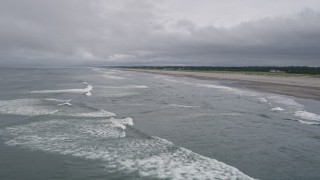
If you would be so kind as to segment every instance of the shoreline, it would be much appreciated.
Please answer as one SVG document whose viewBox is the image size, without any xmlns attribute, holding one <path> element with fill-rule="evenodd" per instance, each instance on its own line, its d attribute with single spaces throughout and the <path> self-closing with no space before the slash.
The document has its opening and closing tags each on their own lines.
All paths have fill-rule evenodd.
<svg viewBox="0 0 320 180">
<path fill-rule="evenodd" d="M 278 94 L 292 96 L 299 98 L 316 100 L 320 101 L 320 78 L 305 77 L 307 76 L 299 77 L 282 77 L 276 76 L 256 75 L 252 75 L 232 73 L 228 73 L 222 72 L 223 73 L 192 71 L 184 71 L 154 70 L 140 69 L 120 68 L 121 70 L 134 71 L 139 72 L 156 74 L 173 76 L 180 77 L 187 77 L 204 80 L 210 80 L 231 81 L 234 83 L 230 86 L 234 85 L 246 88 Z"/>
</svg>

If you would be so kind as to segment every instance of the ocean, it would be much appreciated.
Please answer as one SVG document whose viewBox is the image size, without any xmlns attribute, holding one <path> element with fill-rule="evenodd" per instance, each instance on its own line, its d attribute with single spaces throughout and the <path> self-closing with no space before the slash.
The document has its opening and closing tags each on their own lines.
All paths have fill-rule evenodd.
<svg viewBox="0 0 320 180">
<path fill-rule="evenodd" d="M 94 179 L 237 179 L 320 179 L 320 108 L 320 102 L 240 88 L 234 82 L 201 80 L 183 77 L 174 77 L 104 68 L 0 68 L 0 179 Z"/>
</svg>

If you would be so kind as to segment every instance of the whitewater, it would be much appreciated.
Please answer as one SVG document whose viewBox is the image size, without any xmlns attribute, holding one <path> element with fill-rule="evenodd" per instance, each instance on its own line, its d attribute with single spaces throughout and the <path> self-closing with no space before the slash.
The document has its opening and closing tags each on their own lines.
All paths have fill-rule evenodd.
<svg viewBox="0 0 320 180">
<path fill-rule="evenodd" d="M 0 177 L 8 179 L 168 179 L 319 179 L 320 158 L 317 151 L 320 147 L 319 125 L 320 121 L 319 102 L 244 89 L 217 81 L 210 81 L 179 77 L 173 77 L 103 68 L 75 68 L 71 69 L 1 69 L 0 107 L 0 166 Z M 12 169 L 19 169 L 12 174 Z"/>
</svg>

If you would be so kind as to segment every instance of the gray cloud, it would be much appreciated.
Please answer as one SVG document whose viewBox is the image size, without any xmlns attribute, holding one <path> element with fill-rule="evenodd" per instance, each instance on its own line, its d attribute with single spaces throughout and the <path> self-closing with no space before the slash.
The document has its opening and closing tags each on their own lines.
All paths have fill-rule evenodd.
<svg viewBox="0 0 320 180">
<path fill-rule="evenodd" d="M 227 65 L 303 65 L 320 66 L 320 60 L 320 12 L 301 6 L 302 11 L 263 17 L 258 14 L 250 19 L 246 16 L 241 23 L 225 27 L 212 24 L 205 25 L 197 23 L 192 17 L 180 17 L 170 14 L 170 8 L 165 9 L 165 5 L 159 1 L 145 0 L 123 0 L 113 1 L 93 0 L 89 1 L 85 0 L 31 0 L 27 1 L 7 0 L 1 0 L 0 5 L 0 66 L 68 66 L 91 65 Z M 204 17 L 209 22 L 210 18 Z"/>
</svg>

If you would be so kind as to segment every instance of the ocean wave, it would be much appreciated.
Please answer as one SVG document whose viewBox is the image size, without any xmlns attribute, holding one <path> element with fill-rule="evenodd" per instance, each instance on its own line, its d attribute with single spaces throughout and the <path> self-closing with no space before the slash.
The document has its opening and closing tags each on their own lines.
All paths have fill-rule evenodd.
<svg viewBox="0 0 320 180">
<path fill-rule="evenodd" d="M 189 84 L 193 84 L 199 87 L 203 87 L 216 89 L 221 90 L 225 92 L 229 92 L 227 93 L 243 96 L 253 96 L 257 97 L 261 94 L 253 91 L 247 90 L 243 90 L 236 88 L 230 87 L 219 85 L 210 84 L 194 83 L 186 83 Z"/>
<path fill-rule="evenodd" d="M 121 97 L 128 96 L 139 95 L 139 93 L 110 93 L 103 95 L 106 97 Z"/>
<path fill-rule="evenodd" d="M 105 118 L 117 116 L 113 113 L 105 110 L 89 107 L 76 106 L 71 106 L 70 100 L 64 100 L 47 98 L 45 99 L 18 99 L 14 100 L 0 101 L 0 114 L 20 115 L 25 116 L 53 115 L 58 116 L 80 117 L 87 118 Z"/>
<path fill-rule="evenodd" d="M 289 108 L 293 109 L 300 110 L 304 109 L 304 105 L 300 104 L 297 102 L 292 98 L 290 98 L 285 96 L 277 95 L 271 95 L 273 96 L 269 96 L 268 99 L 272 100 L 274 103 L 286 105 Z"/>
<path fill-rule="evenodd" d="M 0 131 L 1 137 L 5 139 L 5 144 L 12 146 L 17 146 L 54 153 L 67 155 L 94 160 L 99 160 L 108 171 L 122 172 L 128 174 L 137 172 L 140 176 L 144 177 L 170 179 L 252 179 L 237 169 L 226 164 L 213 159 L 202 156 L 184 148 L 176 146 L 167 140 L 156 137 L 138 137 L 138 134 L 131 137 L 126 137 L 126 126 L 134 125 L 131 118 L 117 119 L 113 118 L 101 120 L 78 120 L 71 119 L 65 120 L 59 119 L 42 122 L 36 122 L 24 125 L 9 127 Z"/>
<path fill-rule="evenodd" d="M 240 117 L 238 116 L 243 116 L 243 114 L 241 113 L 219 113 L 217 115 L 221 116 L 219 115 L 224 116 L 235 116 Z"/>
<path fill-rule="evenodd" d="M 71 99 L 66 100 L 68 99 L 62 99 L 48 98 L 44 98 L 40 100 L 50 101 L 57 102 L 58 102 L 62 103 L 67 101 Z"/>
<path fill-rule="evenodd" d="M 174 144 L 164 139 L 156 137 L 152 137 L 150 140 L 142 143 L 142 148 L 146 146 L 158 148 L 156 155 L 150 156 L 140 159 L 130 159 L 126 160 L 121 163 L 127 169 L 132 172 L 138 171 L 141 176 L 148 177 L 157 177 L 163 179 L 173 179 L 177 180 L 192 179 L 253 179 L 235 168 L 226 164 L 213 159 L 202 156 L 184 148 L 175 146 Z"/>
<path fill-rule="evenodd" d="M 185 81 L 180 80 L 180 81 L 168 78 L 162 77 L 161 79 L 172 82 L 179 83 L 183 83 L 183 84 L 195 86 L 209 88 L 216 89 L 233 94 L 244 96 L 259 96 L 260 94 L 253 91 L 247 90 L 243 90 L 236 88 L 221 85 L 213 84 L 197 83 Z M 158 78 L 160 77 L 155 77 Z"/>
<path fill-rule="evenodd" d="M 143 85 L 126 85 L 124 86 L 96 86 L 102 88 L 119 89 L 146 89 L 150 87 Z"/>
<path fill-rule="evenodd" d="M 158 76 L 154 78 L 160 78 L 167 81 L 173 82 L 177 82 L 189 85 L 201 87 L 217 89 L 222 91 L 225 92 L 242 96 L 257 97 L 258 97 L 259 102 L 269 102 L 269 106 L 273 106 L 270 111 L 274 111 L 275 112 L 280 111 L 284 111 L 285 109 L 281 107 L 272 105 L 275 104 L 285 105 L 287 110 L 286 111 L 296 116 L 307 120 L 320 121 L 320 115 L 312 113 L 306 111 L 304 105 L 301 104 L 297 102 L 292 98 L 280 95 L 271 95 L 267 93 L 261 93 L 248 90 L 246 90 L 230 87 L 219 85 L 213 84 L 197 83 L 184 81 L 180 80 L 180 81 L 172 79 L 165 77 Z M 307 122 L 311 124 L 313 123 L 311 122 Z"/>
<path fill-rule="evenodd" d="M 266 98 L 261 97 L 260 99 L 259 97 L 259 101 L 262 102 L 268 102 Z"/>
<path fill-rule="evenodd" d="M 300 123 L 310 125 L 320 125 L 320 123 L 308 121 L 298 120 Z"/>
<path fill-rule="evenodd" d="M 87 85 L 87 87 L 83 89 L 71 89 L 55 90 L 44 90 L 32 91 L 29 93 L 34 94 L 45 94 L 62 93 L 79 93 L 84 94 L 88 96 L 91 96 L 92 95 L 91 92 L 93 89 L 93 87 L 87 83 L 85 82 L 83 83 Z"/>
<path fill-rule="evenodd" d="M 112 69 L 114 70 L 110 70 L 98 68 L 92 68 L 92 70 L 96 72 L 106 78 L 110 79 L 114 79 L 121 80 L 126 79 L 126 78 L 119 76 L 114 75 L 118 73 L 121 71 L 116 70 Z"/>
<path fill-rule="evenodd" d="M 55 115 L 60 115 L 74 117 L 82 117 L 91 118 L 95 118 L 112 117 L 117 115 L 111 112 L 100 109 L 101 110 L 92 111 L 92 110 L 88 112 L 80 112 L 83 111 L 89 111 L 86 109 L 74 109 L 73 111 L 71 110 L 61 110 Z"/>
<path fill-rule="evenodd" d="M 58 112 L 58 110 L 56 107 L 44 104 L 43 100 L 37 99 L 18 99 L 14 100 L 0 101 L 0 113 L 3 114 L 19 115 L 28 116 L 35 116 L 53 114 Z"/>
<path fill-rule="evenodd" d="M 176 107 L 185 108 L 198 108 L 202 106 L 196 106 L 184 105 L 174 104 L 170 104 L 166 106 Z"/>
<path fill-rule="evenodd" d="M 320 121 L 320 115 L 316 114 L 306 111 L 296 111 L 294 115 L 296 116 L 307 120 Z"/>
<path fill-rule="evenodd" d="M 153 78 L 160 78 L 167 81 L 186 84 L 189 85 L 201 87 L 217 89 L 222 91 L 225 92 L 242 96 L 257 97 L 258 97 L 259 102 L 269 102 L 269 106 L 273 106 L 270 111 L 284 111 L 286 108 L 286 111 L 296 116 L 307 120 L 320 121 L 320 115 L 312 113 L 306 111 L 304 105 L 301 104 L 297 102 L 292 98 L 286 96 L 269 94 L 270 93 L 261 93 L 248 90 L 246 90 L 230 87 L 219 85 L 213 84 L 197 83 L 180 80 L 171 79 L 163 76 L 157 76 Z M 285 105 L 285 109 L 281 107 L 272 105 L 274 104 Z"/>
<path fill-rule="evenodd" d="M 125 80 L 126 78 L 118 76 L 113 75 L 103 74 L 102 76 L 109 79 L 118 80 Z"/>
<path fill-rule="evenodd" d="M 111 118 L 112 121 L 115 121 L 119 123 L 124 125 L 133 126 L 134 124 L 133 123 L 133 119 L 130 117 L 125 118 L 121 119 Z"/>
<path fill-rule="evenodd" d="M 276 111 L 274 112 L 279 111 L 284 111 L 284 109 L 280 107 L 273 107 L 273 109 L 272 107 L 270 111 Z"/>
<path fill-rule="evenodd" d="M 58 106 L 61 106 L 66 105 L 71 106 L 73 104 L 70 103 L 71 99 L 68 100 L 62 103 L 58 104 Z"/>
</svg>

